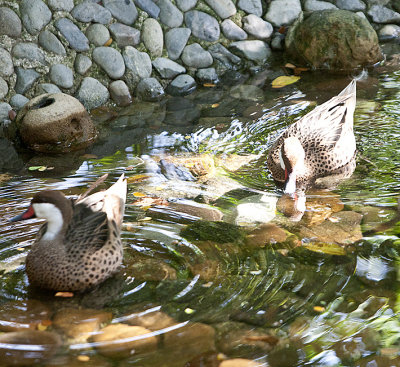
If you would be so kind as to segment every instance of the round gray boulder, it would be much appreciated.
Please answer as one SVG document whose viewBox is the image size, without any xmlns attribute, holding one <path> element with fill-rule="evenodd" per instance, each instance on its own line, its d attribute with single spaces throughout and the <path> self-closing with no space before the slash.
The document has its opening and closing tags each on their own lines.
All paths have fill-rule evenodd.
<svg viewBox="0 0 400 367">
<path fill-rule="evenodd" d="M 326 10 L 315 12 L 303 19 L 301 16 L 291 28 L 290 28 L 285 41 L 288 55 L 295 63 L 310 66 L 317 69 L 348 70 L 356 68 L 360 66 L 370 65 L 382 60 L 382 54 L 379 46 L 377 34 L 368 21 L 349 11 L 343 10 Z"/>
</svg>

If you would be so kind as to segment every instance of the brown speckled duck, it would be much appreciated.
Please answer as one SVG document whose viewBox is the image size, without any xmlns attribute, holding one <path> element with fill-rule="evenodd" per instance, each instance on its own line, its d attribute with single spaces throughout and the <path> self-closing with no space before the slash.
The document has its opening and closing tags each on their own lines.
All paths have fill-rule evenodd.
<svg viewBox="0 0 400 367">
<path fill-rule="evenodd" d="M 356 102 L 356 80 L 353 80 L 339 95 L 332 98 L 315 109 L 287 128 L 270 149 L 267 159 L 267 165 L 274 179 L 285 184 L 285 193 L 293 194 L 298 190 L 303 190 L 319 178 L 329 176 L 336 176 L 342 178 L 349 177 L 353 172 L 355 168 L 356 143 L 353 131 L 353 118 Z"/>
<path fill-rule="evenodd" d="M 46 223 L 41 227 L 26 260 L 26 270 L 30 283 L 39 287 L 60 291 L 82 291 L 98 284 L 103 281 L 115 272 L 121 263 L 123 250 L 120 235 L 120 229 L 123 218 L 127 189 L 126 179 L 123 174 L 117 182 L 107 190 L 99 192 L 86 196 L 100 181 L 104 181 L 106 176 L 102 177 L 83 195 L 74 200 L 66 198 L 62 192 L 50 190 L 45 190 L 35 194 L 27 211 L 15 217 L 10 221 L 17 221 L 36 217 L 46 219 Z"/>
</svg>

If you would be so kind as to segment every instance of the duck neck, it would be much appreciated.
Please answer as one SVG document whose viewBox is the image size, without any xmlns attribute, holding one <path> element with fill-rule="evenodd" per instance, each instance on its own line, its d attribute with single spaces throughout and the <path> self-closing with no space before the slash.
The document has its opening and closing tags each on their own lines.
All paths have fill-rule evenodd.
<svg viewBox="0 0 400 367">
<path fill-rule="evenodd" d="M 47 223 L 47 228 L 42 238 L 44 240 L 53 240 L 57 237 L 64 227 L 65 221 L 63 214 L 59 208 L 53 204 L 49 203 L 34 203 L 33 206 L 37 217 L 40 218 L 46 219 Z"/>
</svg>

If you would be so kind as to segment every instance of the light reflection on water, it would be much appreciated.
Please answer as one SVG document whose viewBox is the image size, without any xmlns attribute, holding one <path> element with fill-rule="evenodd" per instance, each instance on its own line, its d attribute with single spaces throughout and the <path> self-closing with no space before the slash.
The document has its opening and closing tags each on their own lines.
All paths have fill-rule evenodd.
<svg viewBox="0 0 400 367">
<path fill-rule="evenodd" d="M 2 186 L 0 192 L 0 234 L 2 241 L 0 251 L 2 278 L 0 306 L 10 300 L 39 299 L 55 313 L 59 308 L 79 305 L 113 312 L 112 324 L 124 323 L 137 313 L 139 317 L 161 311 L 173 318 L 177 324 L 154 330 L 144 336 L 125 338 L 125 342 L 157 335 L 165 335 L 194 322 L 210 325 L 221 334 L 226 322 L 232 328 L 272 330 L 279 340 L 297 348 L 295 365 L 308 361 L 303 351 L 315 348 L 310 358 L 327 348 L 321 359 L 339 358 L 330 348 L 335 342 L 350 335 L 336 329 L 334 338 L 331 334 L 335 327 L 326 320 L 327 312 L 357 324 L 356 333 L 361 331 L 360 319 L 353 319 L 350 312 L 364 301 L 360 289 L 371 290 L 381 281 L 383 287 L 370 297 L 378 297 L 380 292 L 394 303 L 393 288 L 384 282 L 393 276 L 394 265 L 391 258 L 378 261 L 379 254 L 368 253 L 358 256 L 350 251 L 345 257 L 307 252 L 301 248 L 287 249 L 263 247 L 250 251 L 243 244 L 193 243 L 181 237 L 180 232 L 186 225 L 172 220 L 147 220 L 139 215 L 132 205 L 145 186 L 139 182 L 131 183 L 124 221 L 132 224 L 124 229 L 125 261 L 120 273 L 116 277 L 86 296 L 77 296 L 72 300 L 55 300 L 50 295 L 29 289 L 22 265 L 32 239 L 39 226 L 39 221 L 11 224 L 6 220 L 25 209 L 32 194 L 44 188 L 61 190 L 70 195 L 77 195 L 104 173 L 109 173 L 108 184 L 123 172 L 130 176 L 146 173 L 146 160 L 166 154 L 207 153 L 214 155 L 251 153 L 259 156 L 258 164 L 250 164 L 229 176 L 245 188 L 281 194 L 264 167 L 263 157 L 274 140 L 283 129 L 311 109 L 318 93 L 318 83 L 306 94 L 311 81 L 306 78 L 303 83 L 272 95 L 257 106 L 259 117 L 252 119 L 244 113 L 239 103 L 222 124 L 193 127 L 192 131 L 169 128 L 143 134 L 140 141 L 130 145 L 124 140 L 124 131 L 130 135 L 133 126 L 120 124 L 118 134 L 122 135 L 114 151 L 108 146 L 102 156 L 100 144 L 88 150 L 88 154 L 97 154 L 98 158 L 82 158 L 74 163 L 74 167 L 58 175 L 35 173 L 33 178 L 26 170 L 23 176 L 16 175 Z M 398 72 L 381 77 L 378 87 L 360 83 L 358 97 L 360 101 L 372 102 L 367 109 L 357 108 L 355 116 L 355 132 L 360 156 L 355 174 L 335 191 L 347 207 L 368 206 L 390 209 L 395 207 L 400 186 L 399 125 L 400 118 Z M 223 347 L 220 339 L 215 351 L 266 362 L 274 344 L 238 349 Z M 172 366 L 193 360 L 197 354 L 216 352 L 207 348 L 193 351 L 186 359 L 174 362 L 170 353 L 162 365 L 165 349 L 150 351 L 143 364 Z M 205 185 L 194 182 L 182 186 L 178 183 L 171 191 L 177 196 L 205 194 Z M 72 352 L 98 347 L 102 342 L 73 342 L 67 347 Z M 155 174 L 146 183 L 162 196 L 165 181 Z M 321 103 L 342 89 L 348 80 L 343 78 L 343 82 L 324 93 L 316 103 Z M 174 348 L 179 351 L 189 347 L 178 337 Z M 332 305 L 339 297 L 346 299 L 337 312 Z M 137 365 L 141 359 L 131 356 L 126 365 Z M 290 336 L 297 324 L 303 332 L 296 337 Z M 382 222 L 392 214 L 383 211 Z M 372 251 L 379 251 L 375 244 Z M 314 316 L 321 311 L 322 317 Z"/>
</svg>

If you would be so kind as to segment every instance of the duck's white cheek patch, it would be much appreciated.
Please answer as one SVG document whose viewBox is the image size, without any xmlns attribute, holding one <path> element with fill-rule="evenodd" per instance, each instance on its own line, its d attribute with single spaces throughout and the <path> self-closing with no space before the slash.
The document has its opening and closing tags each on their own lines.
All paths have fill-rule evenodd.
<svg viewBox="0 0 400 367">
<path fill-rule="evenodd" d="M 41 237 L 45 240 L 53 240 L 57 235 L 60 231 L 63 225 L 63 217 L 61 211 L 54 205 L 50 203 L 33 203 L 32 205 L 35 211 L 36 217 L 46 219 L 47 221 L 47 229 L 46 233 Z"/>
<path fill-rule="evenodd" d="M 280 164 L 282 169 L 284 170 L 286 169 L 285 164 L 283 160 L 281 150 L 279 150 L 279 158 Z"/>
</svg>

